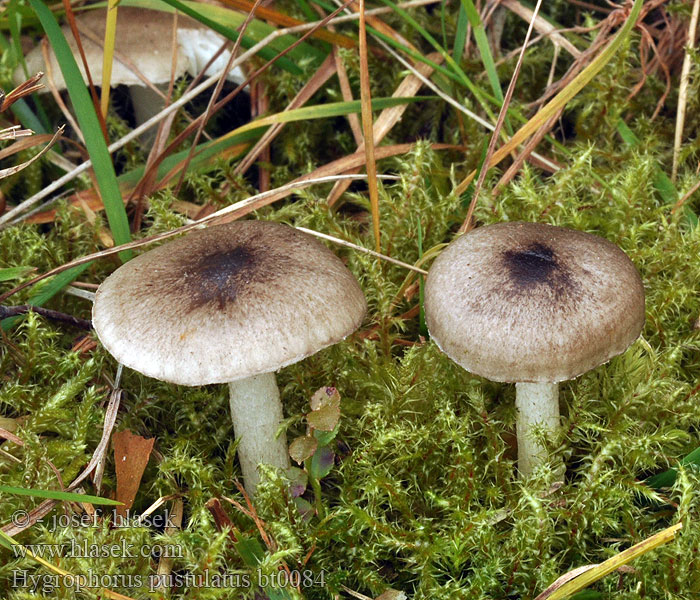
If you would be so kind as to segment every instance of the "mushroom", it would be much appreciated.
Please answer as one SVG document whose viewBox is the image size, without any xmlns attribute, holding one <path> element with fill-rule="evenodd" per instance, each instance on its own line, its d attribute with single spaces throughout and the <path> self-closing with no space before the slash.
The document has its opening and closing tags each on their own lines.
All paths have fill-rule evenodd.
<svg viewBox="0 0 700 600">
<path fill-rule="evenodd" d="M 96 293 L 93 309 L 93 325 L 101 343 L 119 362 L 155 379 L 188 386 L 228 382 L 234 432 L 239 439 L 238 455 L 247 491 L 253 496 L 259 479 L 257 466 L 262 463 L 285 469 L 290 465 L 285 437 L 276 437 L 283 414 L 274 372 L 345 338 L 359 326 L 366 311 L 366 300 L 356 280 L 340 259 L 316 239 L 289 226 L 271 222 L 241 221 L 199 230 L 138 256 L 119 268 L 102 283 Z"/>
<path fill-rule="evenodd" d="M 645 320 L 644 290 L 640 275 L 626 254 L 615 245 L 599 236 L 546 224 L 515 222 L 496 224 L 475 229 L 452 242 L 433 263 L 427 277 L 425 292 L 425 311 L 429 332 L 441 350 L 466 370 L 494 381 L 516 383 L 516 432 L 518 443 L 518 467 L 522 476 L 527 476 L 546 459 L 544 450 L 532 433 L 536 427 L 548 434 L 559 427 L 558 382 L 572 379 L 620 354 L 639 336 Z"/>
<path fill-rule="evenodd" d="M 112 86 L 123 84 L 129 86 L 137 124 L 143 123 L 162 109 L 163 103 L 162 97 L 144 83 L 131 66 L 136 68 L 146 80 L 157 86 L 162 85 L 187 73 L 195 77 L 226 40 L 217 33 L 191 18 L 179 14 L 177 21 L 176 69 L 171 74 L 172 62 L 172 29 L 175 22 L 173 13 L 134 7 L 119 7 L 115 43 L 115 52 L 110 81 Z M 101 85 L 103 73 L 103 48 L 100 42 L 105 38 L 107 8 L 101 8 L 82 12 L 75 18 L 92 78 L 96 85 Z M 40 44 L 30 51 L 26 57 L 27 68 L 30 73 L 47 70 Z M 50 73 L 56 88 L 60 91 L 67 88 L 53 49 L 49 48 L 48 52 Z M 61 27 L 86 83 L 87 77 L 72 33 L 67 24 Z M 210 75 L 224 68 L 229 56 L 228 51 L 223 51 L 204 74 Z M 240 84 L 244 79 L 242 71 L 237 67 L 227 77 Z M 19 83 L 25 80 L 23 68 L 19 65 L 14 73 L 14 80 Z M 40 92 L 47 92 L 49 88 L 41 88 Z"/>
</svg>

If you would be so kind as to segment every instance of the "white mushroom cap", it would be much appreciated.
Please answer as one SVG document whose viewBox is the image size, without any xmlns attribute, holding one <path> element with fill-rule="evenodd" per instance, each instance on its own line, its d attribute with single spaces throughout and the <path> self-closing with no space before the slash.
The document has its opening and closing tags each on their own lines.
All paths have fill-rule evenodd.
<svg viewBox="0 0 700 600">
<path fill-rule="evenodd" d="M 191 18 L 179 14 L 177 21 L 177 45 L 175 73 L 171 73 L 172 67 L 172 30 L 175 16 L 171 13 L 134 7 L 119 7 L 115 43 L 115 55 L 112 66 L 111 85 L 120 84 L 146 86 L 131 68 L 119 60 L 117 54 L 122 54 L 131 61 L 152 84 L 168 83 L 172 77 L 176 79 L 185 74 L 197 75 L 210 58 L 224 41 L 223 37 Z M 100 41 L 105 39 L 107 8 L 101 8 L 82 12 L 75 17 L 92 77 L 96 85 L 102 85 L 103 48 L 83 32 L 93 33 Z M 47 71 L 40 44 L 30 51 L 25 58 L 30 75 L 39 71 Z M 67 88 L 53 50 L 49 45 L 48 53 L 52 78 L 58 90 Z M 61 28 L 87 84 L 87 77 L 73 36 L 67 24 Z M 209 71 L 223 68 L 228 56 L 224 51 Z M 241 69 L 234 69 L 229 78 L 239 82 L 243 81 Z M 14 79 L 18 83 L 25 79 L 21 66 L 15 70 Z M 49 88 L 45 87 L 40 91 L 47 92 Z"/>
<path fill-rule="evenodd" d="M 645 320 L 644 291 L 639 273 L 624 252 L 606 239 L 587 233 L 538 223 L 501 223 L 475 229 L 451 243 L 434 262 L 427 277 L 425 295 L 426 320 L 432 338 L 449 357 L 470 372 L 501 382 L 558 382 L 574 378 L 620 354 L 639 336 Z"/>
<path fill-rule="evenodd" d="M 121 267 L 102 283 L 96 294 L 93 310 L 93 323 L 100 341 L 118 361 L 144 374 L 168 382 L 186 385 L 199 385 L 228 382 L 280 369 L 343 339 L 359 326 L 366 311 L 366 300 L 356 280 L 339 258 L 317 240 L 289 226 L 270 222 L 241 221 L 197 231 L 138 256 Z"/>
</svg>

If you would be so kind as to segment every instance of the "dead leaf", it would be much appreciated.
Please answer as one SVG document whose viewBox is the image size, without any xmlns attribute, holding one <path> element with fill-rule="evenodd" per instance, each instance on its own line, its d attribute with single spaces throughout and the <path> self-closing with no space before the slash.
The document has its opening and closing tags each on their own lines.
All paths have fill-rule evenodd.
<svg viewBox="0 0 700 600">
<path fill-rule="evenodd" d="M 114 451 L 117 486 L 116 497 L 123 505 L 117 507 L 116 512 L 121 516 L 125 516 L 127 511 L 131 508 L 139 488 L 141 479 L 148 462 L 154 444 L 155 438 L 146 439 L 127 430 L 123 430 L 112 435 Z"/>
</svg>

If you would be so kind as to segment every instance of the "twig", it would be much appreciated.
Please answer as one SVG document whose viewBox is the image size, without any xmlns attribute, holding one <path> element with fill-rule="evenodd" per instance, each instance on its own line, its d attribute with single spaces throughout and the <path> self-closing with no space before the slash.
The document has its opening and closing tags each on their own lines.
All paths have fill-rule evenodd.
<svg viewBox="0 0 700 600">
<path fill-rule="evenodd" d="M 699 180 L 677 201 L 672 209 L 672 214 L 677 212 L 685 203 L 700 187 L 700 180 Z"/>
<path fill-rule="evenodd" d="M 83 329 L 92 330 L 92 325 L 91 321 L 75 317 L 71 315 L 57 311 L 37 306 L 27 305 L 17 305 L 15 306 L 0 306 L 0 319 L 21 315 L 25 314 L 29 312 L 34 312 L 47 318 Z"/>
<path fill-rule="evenodd" d="M 179 179 L 175 186 L 174 193 L 177 196 L 184 182 L 188 166 L 194 155 L 195 150 L 204 129 L 214 111 L 215 104 L 221 93 L 226 77 L 222 75 L 217 83 L 214 91 L 209 100 L 204 114 L 198 127 L 191 145 L 186 159 L 185 159 Z M 240 49 L 240 45 L 245 32 L 253 18 L 256 10 L 263 0 L 255 0 L 254 5 L 241 26 L 238 31 L 238 35 L 231 51 L 224 71 L 227 73 L 231 71 L 231 66 Z"/>
</svg>

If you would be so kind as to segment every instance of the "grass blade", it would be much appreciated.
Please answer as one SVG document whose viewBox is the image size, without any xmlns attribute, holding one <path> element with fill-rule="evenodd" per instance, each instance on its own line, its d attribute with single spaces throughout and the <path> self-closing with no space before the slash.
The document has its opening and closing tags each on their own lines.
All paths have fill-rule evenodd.
<svg viewBox="0 0 700 600">
<path fill-rule="evenodd" d="M 556 582 L 534 600 L 562 600 L 580 590 L 638 557 L 674 539 L 676 534 L 682 527 L 682 523 L 678 523 L 670 527 L 617 554 L 609 559 L 599 564 L 592 566 L 559 586 Z M 564 575 L 562 579 L 568 576 Z"/>
<path fill-rule="evenodd" d="M 630 33 L 636 22 L 642 8 L 643 0 L 635 0 L 629 15 L 624 24 L 615 37 L 596 58 L 563 89 L 514 134 L 511 139 L 495 152 L 493 154 L 489 162 L 488 168 L 495 166 L 542 126 L 584 88 L 602 69 L 612 58 Z M 473 171 L 456 187 L 455 191 L 458 195 L 462 194 L 472 181 L 477 172 Z"/>
<path fill-rule="evenodd" d="M 38 306 L 42 305 L 56 294 L 62 289 L 73 281 L 88 267 L 90 263 L 86 263 L 67 270 L 59 274 L 39 291 L 27 301 L 27 304 Z M 0 321 L 0 326 L 4 331 L 8 331 L 17 322 L 25 316 L 17 316 L 9 317 Z"/>
<path fill-rule="evenodd" d="M 480 53 L 482 62 L 495 97 L 501 102 L 503 101 L 503 95 L 495 64 L 486 35 L 485 29 L 476 8 L 471 0 L 461 0 L 462 7 L 465 12 L 473 31 L 475 40 Z"/>
<path fill-rule="evenodd" d="M 55 490 L 44 490 L 20 488 L 12 486 L 0 485 L 0 493 L 5 493 L 26 496 L 53 499 L 62 501 L 83 502 L 87 502 L 99 505 L 122 505 L 122 503 L 115 500 L 91 495 L 87 495 L 73 492 L 66 492 Z"/>
<path fill-rule="evenodd" d="M 67 85 L 68 92 L 74 107 L 80 127 L 85 137 L 86 146 L 92 162 L 100 193 L 104 202 L 111 231 L 117 245 L 128 243 L 131 239 L 127 216 L 117 182 L 116 176 L 99 122 L 82 77 L 69 46 L 57 22 L 49 8 L 40 0 L 28 0 L 36 13 L 51 43 Z M 125 261 L 131 258 L 131 252 L 120 253 L 120 258 Z"/>
<path fill-rule="evenodd" d="M 664 487 L 671 487 L 676 481 L 678 471 L 677 468 L 672 468 L 651 477 L 646 480 L 646 485 L 652 488 L 657 489 Z M 679 462 L 679 466 L 689 466 L 700 467 L 700 448 L 696 448 L 682 459 Z"/>
<path fill-rule="evenodd" d="M 103 118 L 106 118 L 109 105 L 111 80 L 114 50 L 115 44 L 118 9 L 117 0 L 109 0 L 106 21 L 103 58 L 103 72 L 100 107 Z"/>
<path fill-rule="evenodd" d="M 374 154 L 374 144 L 372 110 L 372 103 L 370 89 L 370 80 L 368 63 L 365 14 L 365 5 L 364 0 L 360 0 L 359 7 L 360 18 L 359 23 L 359 42 L 361 109 L 362 122 L 370 203 L 376 252 L 381 252 L 380 235 L 380 223 L 376 165 Z"/>
<path fill-rule="evenodd" d="M 305 107 L 274 114 L 248 123 L 225 135 L 221 139 L 247 131 L 278 123 L 285 123 L 303 120 L 342 116 L 352 113 L 360 112 L 362 108 L 359 100 L 354 101 L 329 103 Z M 372 110 L 377 110 L 404 104 L 437 99 L 433 96 L 398 97 L 380 98 L 372 100 Z"/>
</svg>

